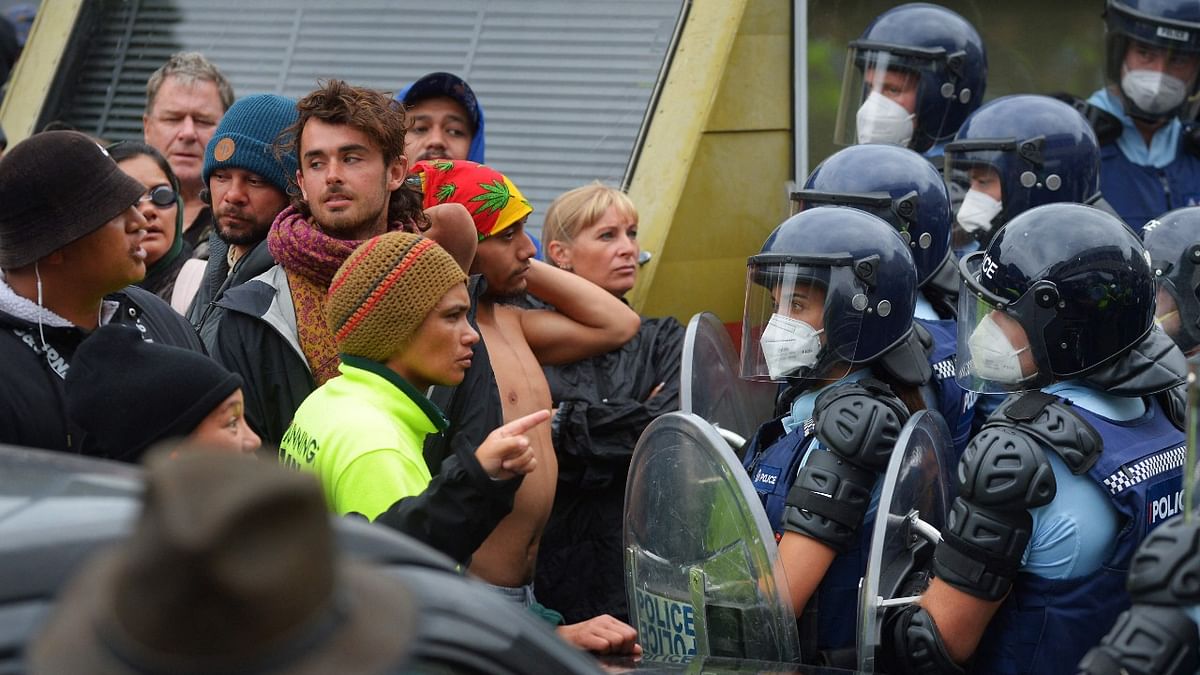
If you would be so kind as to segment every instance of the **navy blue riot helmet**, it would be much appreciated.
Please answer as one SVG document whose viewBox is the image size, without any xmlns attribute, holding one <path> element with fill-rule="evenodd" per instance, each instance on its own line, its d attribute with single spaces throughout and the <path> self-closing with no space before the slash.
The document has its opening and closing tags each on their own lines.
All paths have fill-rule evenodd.
<svg viewBox="0 0 1200 675">
<path fill-rule="evenodd" d="M 967 194 L 957 214 L 958 225 L 986 243 L 994 230 L 1024 211 L 1040 205 L 1063 202 L 1087 203 L 1099 198 L 1100 150 L 1094 133 L 1087 120 L 1068 104 L 1046 96 L 1018 95 L 999 98 L 983 106 L 967 119 L 953 141 L 945 146 L 946 181 L 959 183 L 954 189 L 966 190 Z"/>
<path fill-rule="evenodd" d="M 924 285 L 934 274 L 949 254 L 952 217 L 949 195 L 941 174 L 923 157 L 910 150 L 887 145 L 858 145 L 845 148 L 826 159 L 808 177 L 803 188 L 792 195 L 800 204 L 802 210 L 825 205 L 851 206 L 873 213 L 891 224 L 908 244 L 916 266 L 919 285 Z"/>
<path fill-rule="evenodd" d="M 1179 114 L 1191 96 L 1197 93 L 1200 83 L 1196 66 L 1200 59 L 1200 0 L 1107 0 L 1104 16 L 1106 25 L 1106 78 L 1120 92 L 1127 114 L 1151 122 Z"/>
<path fill-rule="evenodd" d="M 911 331 L 917 290 L 916 270 L 908 246 L 892 226 L 872 214 L 850 207 L 824 206 L 806 210 L 784 221 L 766 240 L 760 252 L 748 260 L 747 292 L 743 321 L 742 376 L 751 379 L 787 380 L 798 378 L 836 379 L 847 373 L 848 365 L 871 362 L 908 337 Z"/>
<path fill-rule="evenodd" d="M 1147 223 L 1142 231 L 1143 241 L 1148 252 L 1157 287 L 1156 308 L 1156 320 L 1186 354 L 1200 346 L 1200 207 L 1186 207 L 1171 211 Z"/>
<path fill-rule="evenodd" d="M 849 43 L 835 138 L 839 144 L 882 143 L 904 146 L 922 153 L 950 139 L 970 113 L 982 103 L 986 84 L 987 62 L 983 41 L 973 26 L 960 15 L 943 7 L 927 3 L 910 3 L 893 8 L 876 17 L 859 38 Z M 886 73 L 888 90 L 907 92 L 899 96 L 884 93 Z"/>
<path fill-rule="evenodd" d="M 1140 239 L 1119 219 L 1101 210 L 1077 204 L 1052 204 L 1026 211 L 998 231 L 986 249 L 966 256 L 959 265 L 963 285 L 960 294 L 957 369 L 960 384 L 973 391 L 993 392 L 1037 389 L 1057 381 L 1084 376 L 1128 352 L 1153 328 L 1155 287 L 1146 252 Z"/>
</svg>

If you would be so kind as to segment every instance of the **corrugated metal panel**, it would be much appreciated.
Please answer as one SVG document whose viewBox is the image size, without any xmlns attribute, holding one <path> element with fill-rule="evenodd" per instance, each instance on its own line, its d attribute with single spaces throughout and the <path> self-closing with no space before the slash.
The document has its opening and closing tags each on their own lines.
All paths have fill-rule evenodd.
<svg viewBox="0 0 1200 675">
<path fill-rule="evenodd" d="M 535 206 L 534 229 L 538 229 L 547 204 L 561 192 L 596 179 L 619 183 L 627 166 L 684 0 L 448 0 L 438 2 L 346 0 L 173 0 L 103 0 L 99 19 L 90 31 L 88 51 L 79 67 L 60 118 L 82 130 L 115 140 L 140 137 L 146 78 L 173 52 L 189 49 L 204 52 L 229 77 L 238 95 L 270 91 L 298 98 L 312 89 L 319 78 L 339 77 L 357 84 L 393 91 L 426 72 L 445 70 L 460 74 L 471 83 L 486 114 L 488 162 L 509 174 Z"/>
</svg>

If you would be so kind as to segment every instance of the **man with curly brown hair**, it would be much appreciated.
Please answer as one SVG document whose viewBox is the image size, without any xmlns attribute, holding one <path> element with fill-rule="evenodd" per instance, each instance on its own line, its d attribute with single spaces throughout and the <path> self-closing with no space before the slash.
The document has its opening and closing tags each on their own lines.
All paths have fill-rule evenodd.
<svg viewBox="0 0 1200 675">
<path fill-rule="evenodd" d="M 362 241 L 398 228 L 428 230 L 432 220 L 423 213 L 419 195 L 403 186 L 408 164 L 404 154 L 404 110 L 383 93 L 331 79 L 299 101 L 297 122 L 282 134 L 300 162 L 295 176 L 298 197 L 278 215 L 267 236 L 268 249 L 277 264 L 257 277 L 229 291 L 217 305 L 225 310 L 217 326 L 214 356 L 245 379 L 247 420 L 266 443 L 278 444 L 300 403 L 315 388 L 336 375 L 340 361 L 334 339 L 323 319 L 326 293 L 336 270 Z M 473 227 L 464 209 L 459 214 L 466 227 Z"/>
</svg>

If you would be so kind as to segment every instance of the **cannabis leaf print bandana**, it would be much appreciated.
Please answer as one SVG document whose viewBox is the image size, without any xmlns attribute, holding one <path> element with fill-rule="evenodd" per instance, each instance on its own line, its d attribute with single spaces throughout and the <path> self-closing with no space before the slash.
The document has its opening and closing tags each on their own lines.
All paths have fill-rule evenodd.
<svg viewBox="0 0 1200 675">
<path fill-rule="evenodd" d="M 501 232 L 522 219 L 532 212 L 532 207 L 517 188 L 507 177 L 488 166 L 469 161 L 437 159 L 417 162 L 412 168 L 410 175 L 419 179 L 425 209 L 443 203 L 459 203 L 466 207 L 473 217 L 480 240 Z"/>
</svg>

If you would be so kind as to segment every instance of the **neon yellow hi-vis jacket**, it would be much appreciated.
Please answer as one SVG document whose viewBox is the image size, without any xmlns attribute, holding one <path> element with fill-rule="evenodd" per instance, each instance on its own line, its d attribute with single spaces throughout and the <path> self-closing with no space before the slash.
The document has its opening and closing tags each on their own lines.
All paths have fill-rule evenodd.
<svg viewBox="0 0 1200 675">
<path fill-rule="evenodd" d="M 299 407 L 280 444 L 279 460 L 289 466 L 314 473 L 320 481 L 330 508 L 340 515 L 359 513 L 373 520 L 399 499 L 420 494 L 429 486 L 431 476 L 422 453 L 425 435 L 445 429 L 448 423 L 440 410 L 399 375 L 382 364 L 361 358 L 343 355 L 339 376 L 330 380 L 313 392 Z"/>
</svg>

